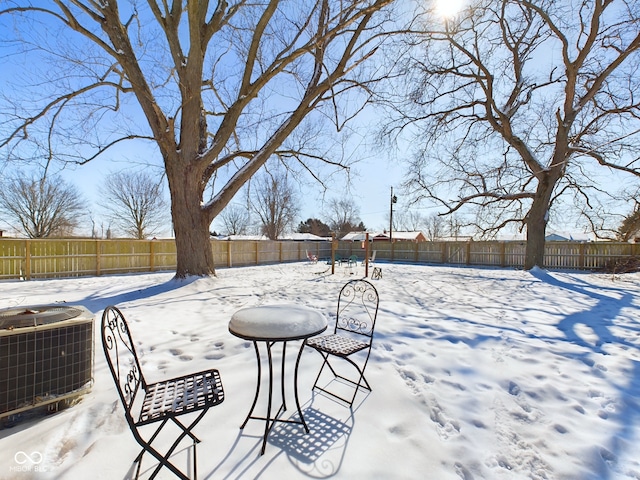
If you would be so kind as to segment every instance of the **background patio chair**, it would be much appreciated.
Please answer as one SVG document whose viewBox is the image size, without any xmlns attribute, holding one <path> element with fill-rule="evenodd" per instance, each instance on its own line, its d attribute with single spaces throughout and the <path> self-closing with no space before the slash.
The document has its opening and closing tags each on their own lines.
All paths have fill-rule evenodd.
<svg viewBox="0 0 640 480">
<path fill-rule="evenodd" d="M 365 377 L 364 372 L 369 359 L 378 309 L 379 297 L 376 288 L 366 280 L 359 279 L 349 281 L 344 285 L 339 293 L 335 327 L 333 334 L 313 337 L 306 340 L 305 344 L 319 352 L 323 358 L 323 363 L 312 387 L 345 402 L 351 407 L 355 399 L 357 393 L 360 389 L 371 391 L 371 387 Z M 334 381 L 347 384 L 353 388 L 353 395 L 345 395 L 333 388 L 329 389 L 332 381 L 324 386 L 319 383 L 325 367 L 331 372 Z M 337 365 L 338 362 L 347 363 L 354 367 L 355 371 L 350 367 L 351 374 L 346 374 L 342 368 Z"/>
<path fill-rule="evenodd" d="M 193 465 L 194 479 L 197 475 L 196 466 L 196 443 L 201 442 L 191 431 L 211 407 L 220 404 L 224 399 L 224 392 L 218 370 L 208 370 L 151 384 L 147 383 L 142 372 L 128 325 L 123 315 L 117 307 L 109 306 L 103 311 L 101 328 L 103 349 L 119 395 L 125 410 L 125 416 L 135 440 L 142 446 L 142 450 L 134 460 L 137 464 L 136 479 L 139 475 L 142 457 L 146 451 L 160 462 L 149 478 L 154 478 L 163 466 L 167 468 L 180 478 L 185 479 L 189 478 L 168 460 L 180 442 L 187 436 L 193 441 Z M 179 434 L 164 455 L 152 447 L 152 443 L 170 421 L 177 426 Z M 191 416 L 192 421 L 187 425 L 179 421 L 178 417 L 197 412 L 195 417 Z M 155 430 L 141 428 L 152 424 L 159 424 Z M 145 430 L 152 431 L 151 435 L 142 435 Z"/>
<path fill-rule="evenodd" d="M 369 266 L 370 265 L 372 265 L 375 263 L 376 253 L 377 255 L 377 250 L 374 250 L 368 261 Z M 366 261 L 366 257 L 362 262 L 362 265 L 364 265 Z"/>
<path fill-rule="evenodd" d="M 318 261 L 318 257 L 307 250 L 306 251 L 307 258 L 310 263 L 317 263 Z"/>
</svg>

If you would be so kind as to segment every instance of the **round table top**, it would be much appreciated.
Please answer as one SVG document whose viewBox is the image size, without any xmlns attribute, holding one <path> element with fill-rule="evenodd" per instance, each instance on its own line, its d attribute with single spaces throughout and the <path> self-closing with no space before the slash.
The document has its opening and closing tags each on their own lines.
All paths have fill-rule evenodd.
<svg viewBox="0 0 640 480">
<path fill-rule="evenodd" d="M 277 305 L 266 305 L 244 308 L 234 313 L 229 323 L 229 331 L 234 335 L 244 339 L 258 341 L 282 341 L 295 340 L 307 338 L 323 332 L 327 327 L 327 320 L 321 313 L 308 307 L 291 304 L 281 304 Z"/>
</svg>

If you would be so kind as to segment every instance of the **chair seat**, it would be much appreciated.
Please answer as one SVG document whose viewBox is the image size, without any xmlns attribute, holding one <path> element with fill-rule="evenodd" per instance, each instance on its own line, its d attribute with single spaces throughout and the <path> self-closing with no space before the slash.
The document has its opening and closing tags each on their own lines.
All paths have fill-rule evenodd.
<svg viewBox="0 0 640 480">
<path fill-rule="evenodd" d="M 346 336 L 334 334 L 316 337 L 313 337 L 307 340 L 307 345 L 315 349 L 327 352 L 334 355 L 341 356 L 347 356 L 364 349 L 368 348 L 369 344 Z"/>
<path fill-rule="evenodd" d="M 192 411 L 210 407 L 221 403 L 224 399 L 224 393 L 220 376 L 218 370 L 209 370 L 152 384 L 147 386 L 138 424 L 151 423 L 163 417 L 174 417 Z"/>
</svg>

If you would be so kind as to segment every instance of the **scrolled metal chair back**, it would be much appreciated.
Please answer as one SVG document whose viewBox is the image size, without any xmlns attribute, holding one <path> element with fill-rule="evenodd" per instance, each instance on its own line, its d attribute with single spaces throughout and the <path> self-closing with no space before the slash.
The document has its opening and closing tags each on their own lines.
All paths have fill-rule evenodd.
<svg viewBox="0 0 640 480">
<path fill-rule="evenodd" d="M 359 279 L 347 282 L 340 291 L 338 302 L 336 320 L 336 331 L 341 330 L 363 335 L 372 338 L 378 310 L 379 298 L 376 288 L 371 283 L 366 280 Z"/>
<path fill-rule="evenodd" d="M 104 311 L 102 317 L 102 342 L 105 356 L 122 402 L 125 408 L 127 420 L 133 422 L 131 411 L 140 387 L 146 388 L 146 384 L 142 373 L 128 325 L 123 315 L 117 307 L 109 306 Z"/>
</svg>

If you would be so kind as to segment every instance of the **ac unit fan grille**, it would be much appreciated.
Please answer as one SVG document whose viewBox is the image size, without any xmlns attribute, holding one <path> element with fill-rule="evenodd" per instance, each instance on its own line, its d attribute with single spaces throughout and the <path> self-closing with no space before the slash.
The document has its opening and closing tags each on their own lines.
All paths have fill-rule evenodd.
<svg viewBox="0 0 640 480">
<path fill-rule="evenodd" d="M 11 329 L 50 324 L 78 317 L 83 311 L 82 309 L 66 306 L 47 306 L 35 307 L 5 309 L 0 312 L 0 329 Z"/>
</svg>

